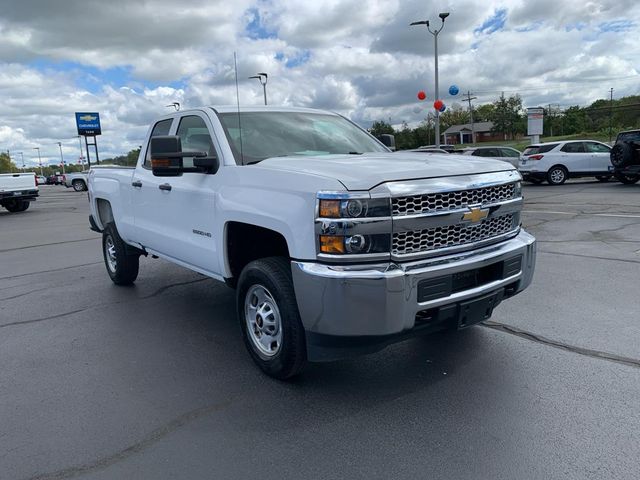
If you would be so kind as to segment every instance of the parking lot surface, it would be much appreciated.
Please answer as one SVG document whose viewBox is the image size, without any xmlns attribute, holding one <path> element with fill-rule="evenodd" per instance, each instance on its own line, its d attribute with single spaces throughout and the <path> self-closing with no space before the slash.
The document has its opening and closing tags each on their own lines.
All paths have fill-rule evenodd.
<svg viewBox="0 0 640 480">
<path fill-rule="evenodd" d="M 100 236 L 88 230 L 88 195 L 59 187 L 41 187 L 41 197 L 23 214 L 0 213 L 0 479 L 173 479 L 320 478 L 567 479 L 638 478 L 640 463 L 640 185 L 572 181 L 560 187 L 525 186 L 524 226 L 538 237 L 538 263 L 533 284 L 525 292 L 500 306 L 486 325 L 410 340 L 369 356 L 327 364 L 314 364 L 295 382 L 282 383 L 262 375 L 245 351 L 235 314 L 234 291 L 217 282 L 163 261 L 142 257 L 140 275 L 134 287 L 113 286 L 102 263 Z"/>
</svg>

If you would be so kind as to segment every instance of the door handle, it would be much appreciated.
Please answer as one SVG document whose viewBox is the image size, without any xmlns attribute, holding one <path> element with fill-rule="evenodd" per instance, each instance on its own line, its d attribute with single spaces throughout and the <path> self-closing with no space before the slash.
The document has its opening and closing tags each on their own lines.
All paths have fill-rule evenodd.
<svg viewBox="0 0 640 480">
<path fill-rule="evenodd" d="M 171 191 L 172 187 L 170 184 L 166 183 L 164 184 L 162 184 L 158 187 L 160 190 Z"/>
<path fill-rule="evenodd" d="M 138 187 L 138 188 L 142 187 L 142 182 L 138 180 L 134 181 L 130 184 L 134 187 Z"/>
</svg>

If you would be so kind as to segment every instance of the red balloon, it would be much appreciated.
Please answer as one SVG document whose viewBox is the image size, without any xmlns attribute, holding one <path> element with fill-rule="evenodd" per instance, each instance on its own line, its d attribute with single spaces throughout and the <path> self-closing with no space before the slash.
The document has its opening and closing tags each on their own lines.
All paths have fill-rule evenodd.
<svg viewBox="0 0 640 480">
<path fill-rule="evenodd" d="M 443 101 L 438 99 L 438 100 L 435 101 L 433 105 L 436 110 L 440 111 L 443 105 L 444 105 Z"/>
<path fill-rule="evenodd" d="M 417 97 L 420 100 L 425 100 L 426 98 L 426 93 L 422 90 L 418 92 Z"/>
</svg>

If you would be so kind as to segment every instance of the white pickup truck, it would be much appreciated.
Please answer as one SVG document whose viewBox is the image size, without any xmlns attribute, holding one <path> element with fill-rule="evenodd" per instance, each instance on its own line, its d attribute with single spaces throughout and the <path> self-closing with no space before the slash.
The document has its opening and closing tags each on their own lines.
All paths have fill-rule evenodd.
<svg viewBox="0 0 640 480">
<path fill-rule="evenodd" d="M 16 173 L 0 174 L 0 205 L 11 212 L 22 212 L 28 209 L 31 201 L 34 201 L 39 195 L 39 189 L 37 183 L 35 174 L 31 172 L 29 173 Z"/>
<path fill-rule="evenodd" d="M 410 336 L 450 328 L 463 328 L 487 319 L 499 302 L 524 290 L 532 280 L 535 261 L 535 239 L 521 228 L 520 214 L 523 203 L 520 174 L 507 162 L 473 157 L 393 153 L 378 140 L 342 116 L 330 112 L 295 108 L 253 107 L 238 111 L 230 107 L 209 107 L 166 115 L 151 125 L 135 168 L 99 168 L 89 173 L 90 228 L 103 234 L 103 254 L 108 274 L 116 284 L 130 284 L 137 278 L 140 254 L 158 256 L 236 287 L 238 315 L 246 346 L 254 361 L 268 374 L 283 379 L 299 373 L 307 361 L 325 361 L 373 351 Z"/>
</svg>

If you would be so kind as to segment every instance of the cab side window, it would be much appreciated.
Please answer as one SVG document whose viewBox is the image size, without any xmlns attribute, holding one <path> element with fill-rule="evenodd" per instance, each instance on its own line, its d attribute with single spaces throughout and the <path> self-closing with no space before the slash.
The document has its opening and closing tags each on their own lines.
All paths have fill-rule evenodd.
<svg viewBox="0 0 640 480">
<path fill-rule="evenodd" d="M 193 115 L 191 116 L 185 116 L 181 118 L 176 135 L 180 137 L 181 141 L 182 151 L 206 152 L 209 157 L 215 155 L 215 151 L 212 139 L 204 120 L 198 116 Z M 193 157 L 183 157 L 183 166 L 186 168 L 193 167 Z"/>
<path fill-rule="evenodd" d="M 157 122 L 152 130 L 151 137 L 168 135 L 170 130 L 173 119 L 168 119 Z M 150 142 L 148 143 L 147 149 L 143 166 L 145 168 L 151 169 Z"/>
<path fill-rule="evenodd" d="M 610 153 L 610 148 L 605 145 L 597 143 L 591 142 L 585 142 L 585 144 L 587 152 L 594 153 Z"/>
</svg>

